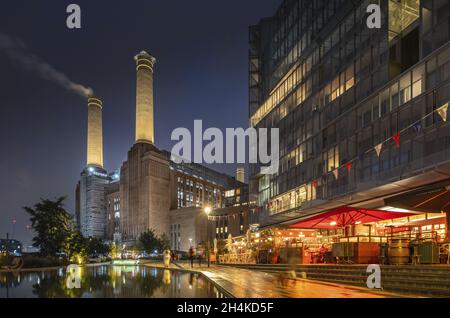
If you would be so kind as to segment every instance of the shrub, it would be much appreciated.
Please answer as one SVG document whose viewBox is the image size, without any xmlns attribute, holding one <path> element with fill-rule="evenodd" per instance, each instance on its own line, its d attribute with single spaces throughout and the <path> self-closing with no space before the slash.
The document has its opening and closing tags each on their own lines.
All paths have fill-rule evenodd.
<svg viewBox="0 0 450 318">
<path fill-rule="evenodd" d="M 67 261 L 65 259 L 57 257 L 45 257 L 37 255 L 24 255 L 23 258 L 23 264 L 24 262 L 23 268 L 34 268 L 55 267 L 64 266 L 68 265 Z"/>
</svg>

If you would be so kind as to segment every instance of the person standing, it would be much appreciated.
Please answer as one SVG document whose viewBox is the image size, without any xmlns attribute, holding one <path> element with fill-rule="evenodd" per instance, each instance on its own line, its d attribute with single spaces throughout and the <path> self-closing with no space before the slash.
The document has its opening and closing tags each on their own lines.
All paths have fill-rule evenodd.
<svg viewBox="0 0 450 318">
<path fill-rule="evenodd" d="M 198 256 L 197 254 L 199 266 L 200 268 L 202 264 L 203 252 L 203 248 L 199 247 L 198 250 Z"/>
<path fill-rule="evenodd" d="M 167 269 L 170 265 L 171 257 L 171 251 L 167 249 L 164 252 L 164 265 Z"/>
<path fill-rule="evenodd" d="M 191 246 L 188 253 L 189 253 L 190 262 L 191 264 L 191 268 L 193 268 L 194 257 L 195 255 L 194 248 Z"/>
</svg>

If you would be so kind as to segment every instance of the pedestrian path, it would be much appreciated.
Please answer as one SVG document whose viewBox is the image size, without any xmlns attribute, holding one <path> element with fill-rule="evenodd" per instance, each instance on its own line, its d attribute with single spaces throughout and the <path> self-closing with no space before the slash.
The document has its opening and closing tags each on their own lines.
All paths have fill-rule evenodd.
<svg viewBox="0 0 450 318">
<path fill-rule="evenodd" d="M 218 266 L 212 266 L 209 268 L 205 265 L 200 266 L 196 263 L 192 269 L 189 263 L 177 263 L 176 266 L 172 265 L 171 268 L 177 267 L 183 270 L 200 272 L 236 298 L 381 298 L 402 297 L 396 294 L 373 291 L 366 288 L 362 288 L 329 283 L 325 283 L 301 279 L 290 279 L 286 273 L 272 274 L 250 270 Z M 153 266 L 162 267 L 164 266 L 152 263 L 145 266 Z"/>
</svg>

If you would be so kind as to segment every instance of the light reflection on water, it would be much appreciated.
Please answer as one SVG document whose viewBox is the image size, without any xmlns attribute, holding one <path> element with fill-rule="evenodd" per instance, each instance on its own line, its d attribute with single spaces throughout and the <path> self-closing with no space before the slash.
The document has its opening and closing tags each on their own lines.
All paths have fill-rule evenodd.
<svg viewBox="0 0 450 318">
<path fill-rule="evenodd" d="M 96 266 L 92 267 L 83 267 L 77 274 L 80 281 L 80 288 L 68 288 L 65 268 L 54 270 L 38 272 L 6 273 L 0 273 L 0 298 L 119 298 L 219 298 L 224 296 L 214 285 L 201 275 L 139 266 Z"/>
</svg>

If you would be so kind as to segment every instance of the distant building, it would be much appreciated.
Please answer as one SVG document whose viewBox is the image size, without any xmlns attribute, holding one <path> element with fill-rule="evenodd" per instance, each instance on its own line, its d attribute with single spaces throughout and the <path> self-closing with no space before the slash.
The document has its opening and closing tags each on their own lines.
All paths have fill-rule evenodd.
<svg viewBox="0 0 450 318">
<path fill-rule="evenodd" d="M 106 204 L 106 240 L 117 242 L 121 241 L 120 223 L 121 213 L 121 205 L 119 181 L 119 175 L 117 172 L 115 175 L 117 179 L 111 182 L 105 187 Z"/>
<path fill-rule="evenodd" d="M 141 52 L 135 57 L 137 73 L 136 121 L 136 139 L 119 171 L 108 173 L 103 168 L 103 156 L 98 149 L 102 147 L 101 118 L 102 103 L 98 97 L 90 97 L 88 105 L 88 155 L 87 166 L 83 171 L 76 189 L 76 218 L 81 232 L 84 236 L 98 237 L 131 245 L 145 230 L 154 230 L 159 237 L 164 234 L 169 237 L 173 249 L 187 251 L 191 245 L 197 245 L 207 240 L 208 218 L 204 211 L 204 207 L 209 207 L 214 211 L 223 211 L 228 207 L 248 205 L 248 186 L 232 177 L 197 164 L 187 163 L 178 164 L 173 161 L 169 152 L 158 149 L 154 144 L 153 111 L 153 70 L 156 60 L 146 52 Z M 243 167 L 237 170 L 237 178 L 243 181 L 245 177 Z M 239 225 L 236 235 L 241 233 L 242 229 Z"/>
<path fill-rule="evenodd" d="M 88 98 L 87 162 L 86 168 L 82 171 L 80 180 L 77 185 L 76 190 L 76 218 L 78 227 L 83 236 L 88 237 L 96 237 L 101 238 L 105 237 L 106 226 L 105 222 L 106 216 L 105 187 L 110 181 L 110 177 L 103 168 L 103 145 L 102 122 L 102 113 L 103 103 L 98 97 L 92 96 Z"/>
<path fill-rule="evenodd" d="M 149 229 L 153 229 L 157 235 L 167 234 L 169 227 L 170 192 L 169 183 L 169 164 L 168 160 L 164 154 L 152 144 L 140 142 L 134 145 L 128 153 L 128 157 L 127 161 L 123 163 L 121 170 L 120 186 L 121 208 L 121 219 L 120 226 L 123 240 L 136 240 L 140 234 Z"/>
<path fill-rule="evenodd" d="M 8 253 L 16 256 L 20 256 L 22 254 L 22 250 L 23 246 L 21 242 L 14 239 L 0 239 L 0 253 Z"/>
<path fill-rule="evenodd" d="M 171 200 L 170 221 L 170 228 L 169 232 L 172 250 L 181 251 L 188 251 L 191 246 L 195 247 L 202 243 L 206 243 L 212 232 L 208 233 L 208 217 L 205 212 L 205 208 L 210 208 L 212 212 L 223 210 L 236 201 L 229 201 L 228 205 L 226 196 L 227 190 L 236 189 L 246 189 L 246 185 L 227 175 L 215 171 L 201 165 L 191 163 L 177 164 L 171 161 Z M 243 192 L 242 200 L 245 200 L 246 196 Z"/>
<path fill-rule="evenodd" d="M 79 203 L 80 207 L 76 218 L 79 220 L 79 228 L 83 236 L 88 237 L 96 237 L 101 238 L 105 237 L 106 226 L 105 222 L 106 214 L 105 186 L 109 183 L 109 177 L 105 170 L 95 167 L 88 167 L 82 172 L 80 181 L 79 182 Z"/>
</svg>

